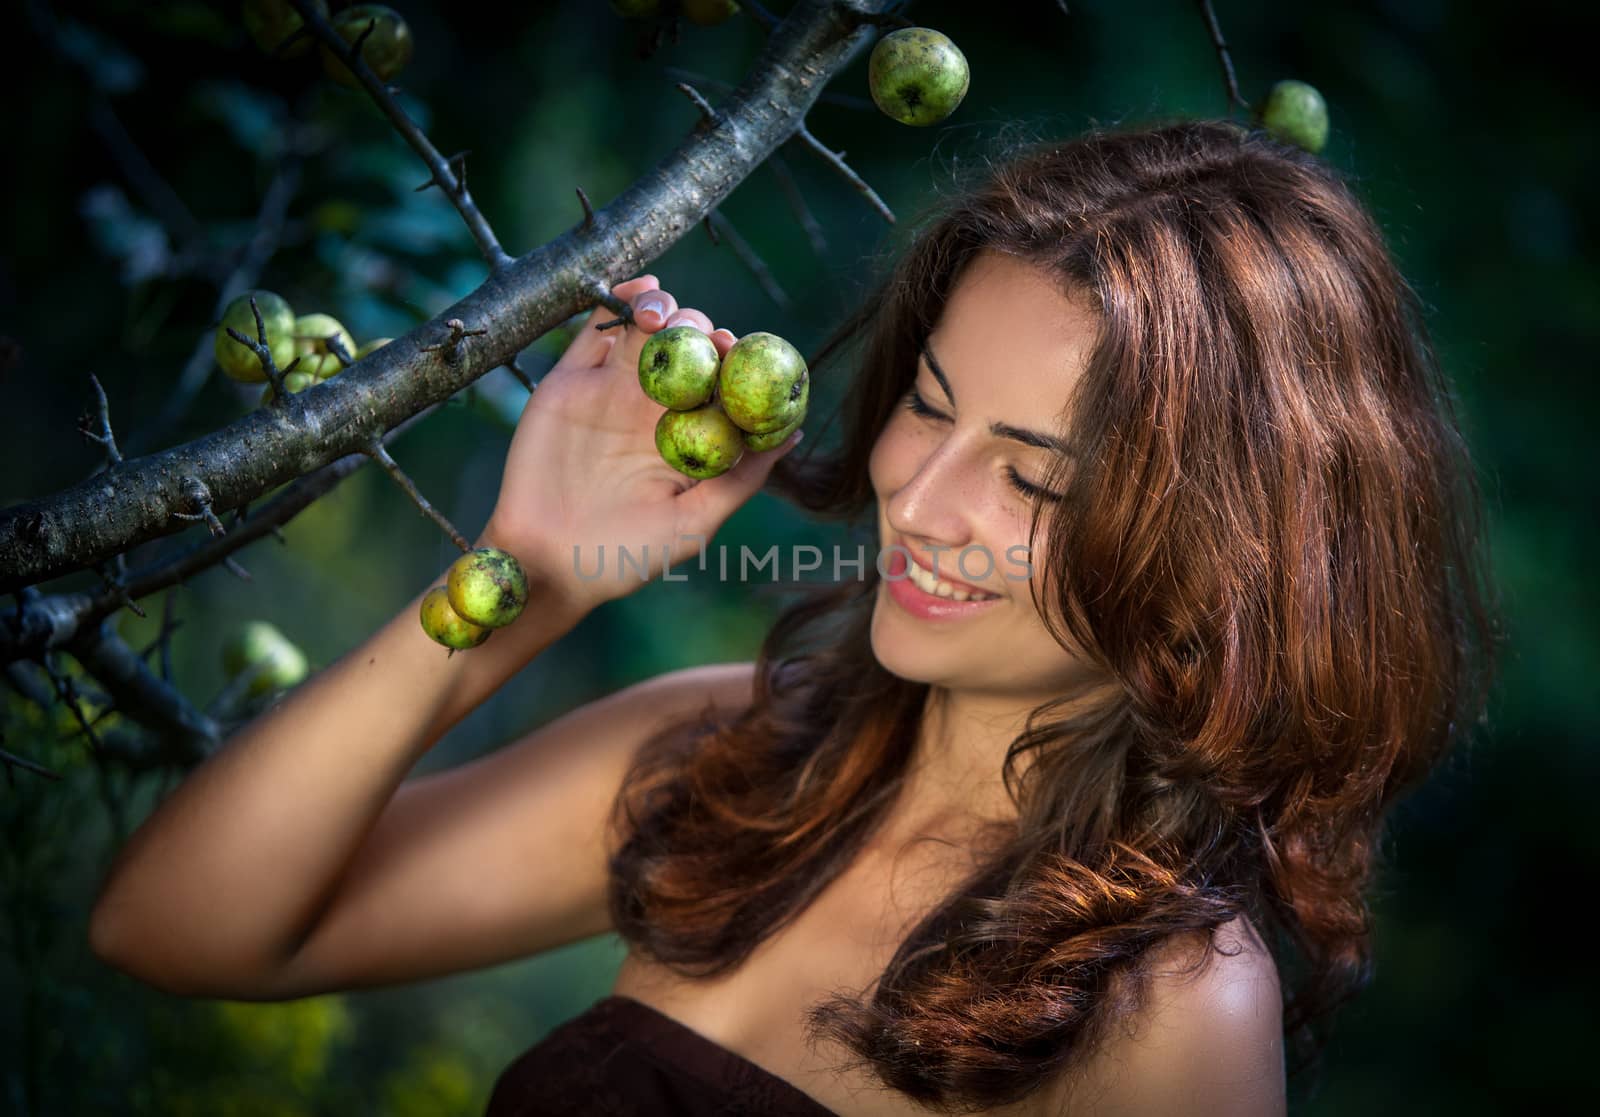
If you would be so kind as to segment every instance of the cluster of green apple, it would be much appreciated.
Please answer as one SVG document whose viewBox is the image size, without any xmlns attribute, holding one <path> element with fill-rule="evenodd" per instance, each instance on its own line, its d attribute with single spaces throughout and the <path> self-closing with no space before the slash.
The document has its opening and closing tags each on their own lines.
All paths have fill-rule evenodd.
<svg viewBox="0 0 1600 1117">
<path fill-rule="evenodd" d="M 341 353 L 354 362 L 394 340 L 388 337 L 375 338 L 358 348 L 352 336 L 338 320 L 322 312 L 297 316 L 286 300 L 274 292 L 259 289 L 237 296 L 225 309 L 215 333 L 214 352 L 218 364 L 228 376 L 242 383 L 266 383 L 260 401 L 266 403 L 276 394 L 257 352 L 228 333 L 230 327 L 248 338 L 260 340 L 251 301 L 259 311 L 267 345 L 275 365 L 283 374 L 285 388 L 292 394 L 338 374 L 344 368 Z"/>
<path fill-rule="evenodd" d="M 361 50 L 361 57 L 382 81 L 389 82 L 403 70 L 413 55 L 413 40 L 408 23 L 394 9 L 382 4 L 355 4 L 329 16 L 327 0 L 314 0 L 314 7 L 350 45 L 366 34 Z M 267 54 L 287 60 L 297 60 L 308 56 L 314 38 L 304 30 L 304 19 L 288 0 L 244 0 L 241 13 L 245 27 L 258 46 Z M 324 46 L 318 47 L 324 72 L 334 81 L 352 88 L 359 88 L 359 82 L 341 58 Z"/>
<path fill-rule="evenodd" d="M 623 18 L 638 20 L 674 17 L 680 15 L 699 26 L 712 26 L 722 23 L 740 11 L 740 5 L 734 0 L 609 0 L 614 12 Z"/>
<path fill-rule="evenodd" d="M 795 347 L 774 333 L 758 332 L 741 337 L 720 359 L 712 338 L 694 326 L 682 325 L 659 330 L 642 346 L 638 368 L 640 386 L 650 398 L 668 409 L 657 422 L 654 441 L 663 459 L 680 472 L 699 480 L 717 476 L 736 466 L 746 450 L 763 451 L 782 445 L 804 420 L 809 402 L 809 376 L 805 360 Z"/>
<path fill-rule="evenodd" d="M 495 547 L 479 547 L 463 555 L 450 566 L 445 584 L 430 588 L 419 606 L 422 629 L 434 641 L 454 651 L 474 647 L 486 641 L 494 630 L 510 624 L 520 615 L 528 601 L 529 589 L 525 572 L 516 558 L 508 552 Z"/>
</svg>

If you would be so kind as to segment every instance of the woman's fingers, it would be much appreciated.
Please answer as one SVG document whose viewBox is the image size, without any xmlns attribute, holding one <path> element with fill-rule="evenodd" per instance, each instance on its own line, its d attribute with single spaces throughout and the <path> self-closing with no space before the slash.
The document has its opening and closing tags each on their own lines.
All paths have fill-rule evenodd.
<svg viewBox="0 0 1600 1117">
<path fill-rule="evenodd" d="M 697 310 L 685 307 L 678 310 L 667 320 L 666 327 L 681 325 L 690 325 L 709 335 L 713 332 L 713 326 L 708 316 Z"/>
<path fill-rule="evenodd" d="M 645 332 L 654 332 L 664 327 L 668 320 L 678 308 L 677 300 L 668 292 L 658 287 L 643 291 L 631 301 L 635 321 Z"/>
<path fill-rule="evenodd" d="M 737 340 L 731 331 L 723 327 L 710 332 L 710 336 L 720 357 L 725 356 Z"/>
</svg>

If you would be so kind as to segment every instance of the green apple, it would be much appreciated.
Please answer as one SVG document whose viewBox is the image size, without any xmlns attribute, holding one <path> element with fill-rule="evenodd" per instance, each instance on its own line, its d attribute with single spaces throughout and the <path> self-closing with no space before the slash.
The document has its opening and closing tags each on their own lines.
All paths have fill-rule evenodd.
<svg viewBox="0 0 1600 1117">
<path fill-rule="evenodd" d="M 412 58 L 414 46 L 410 28 L 402 16 L 392 8 L 379 4 L 356 4 L 334 15 L 332 22 L 334 29 L 352 46 L 371 24 L 372 28 L 361 49 L 361 57 L 382 82 L 387 83 L 399 74 Z M 324 71 L 330 78 L 350 88 L 360 88 L 360 83 L 342 59 L 324 46 L 321 51 Z"/>
<path fill-rule="evenodd" d="M 931 28 L 913 27 L 894 31 L 882 37 L 875 46 L 869 58 L 869 88 L 873 101 L 885 114 L 902 123 L 914 126 L 930 126 L 946 118 L 955 110 L 967 93 L 969 82 L 969 68 L 964 55 L 947 36 Z"/>
<path fill-rule="evenodd" d="M 701 26 L 713 26 L 724 22 L 740 11 L 740 5 L 734 0 L 681 0 L 680 8 L 682 13 L 691 23 Z"/>
<path fill-rule="evenodd" d="M 452 564 L 447 575 L 447 590 L 450 605 L 461 618 L 471 624 L 492 629 L 508 625 L 518 617 L 526 605 L 529 597 L 528 579 L 518 560 L 508 552 L 494 547 L 481 547 L 463 555 Z"/>
<path fill-rule="evenodd" d="M 742 435 L 747 450 L 758 452 L 774 449 L 784 443 L 794 431 L 800 427 L 805 417 L 804 413 L 788 426 L 764 434 L 753 434 L 746 432 Z"/>
<path fill-rule="evenodd" d="M 420 622 L 425 633 L 436 642 L 454 651 L 479 646 L 492 635 L 493 629 L 472 624 L 459 616 L 450 603 L 446 585 L 432 587 L 423 597 L 420 607 Z"/>
<path fill-rule="evenodd" d="M 246 292 L 231 301 L 225 309 L 216 330 L 214 352 L 217 363 L 229 377 L 242 382 L 259 383 L 268 381 L 266 372 L 254 350 L 233 338 L 227 331 L 230 326 L 246 337 L 258 340 L 258 332 L 250 301 L 253 296 L 261 315 L 267 344 L 273 360 L 280 370 L 289 364 L 295 356 L 294 330 L 295 316 L 287 301 L 273 292 L 260 289 Z"/>
<path fill-rule="evenodd" d="M 286 59 L 298 59 L 308 55 L 314 38 L 310 33 L 303 34 L 279 54 L 279 48 L 304 25 L 301 15 L 287 0 L 244 0 L 241 9 L 242 20 L 249 34 L 263 52 Z M 322 17 L 327 18 L 329 11 L 326 0 L 313 0 L 314 6 Z"/>
<path fill-rule="evenodd" d="M 689 411 L 666 410 L 655 427 L 655 440 L 658 451 L 666 462 L 681 473 L 697 479 L 708 479 L 726 472 L 738 463 L 744 452 L 742 432 L 714 401 Z"/>
<path fill-rule="evenodd" d="M 709 401 L 717 384 L 720 358 L 715 344 L 708 335 L 692 325 L 680 325 L 661 330 L 651 336 L 641 349 L 638 370 L 640 386 L 653 401 L 675 410 L 690 410 Z"/>
<path fill-rule="evenodd" d="M 272 624 L 260 620 L 247 622 L 235 632 L 223 649 L 223 670 L 230 679 L 261 665 L 247 692 L 254 697 L 298 685 L 308 675 L 308 663 L 303 653 Z"/>
<path fill-rule="evenodd" d="M 1261 122 L 1268 132 L 1281 141 L 1300 147 L 1314 154 L 1320 152 L 1326 141 L 1329 130 L 1328 110 L 1323 97 L 1315 87 L 1297 80 L 1283 80 L 1273 86 L 1260 113 Z"/>
<path fill-rule="evenodd" d="M 809 376 L 804 358 L 794 346 L 775 334 L 758 331 L 745 336 L 734 343 L 722 360 L 718 378 L 718 399 L 728 418 L 745 431 L 757 434 L 769 433 L 794 422 L 806 409 L 809 392 Z"/>
</svg>

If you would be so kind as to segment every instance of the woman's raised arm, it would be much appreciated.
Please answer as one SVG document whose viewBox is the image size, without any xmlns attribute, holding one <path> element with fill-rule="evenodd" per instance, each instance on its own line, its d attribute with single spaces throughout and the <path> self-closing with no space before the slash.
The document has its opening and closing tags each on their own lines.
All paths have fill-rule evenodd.
<svg viewBox="0 0 1600 1117">
<path fill-rule="evenodd" d="M 674 562 L 686 560 L 764 481 L 776 459 L 794 444 L 748 454 L 726 474 L 693 483 L 662 461 L 653 438 L 661 408 L 639 389 L 637 365 L 647 335 L 670 324 L 691 324 L 710 334 L 723 354 L 735 340 L 698 311 L 684 309 L 647 274 L 613 290 L 633 307 L 633 323 L 608 333 L 589 328 L 609 311 L 599 308 L 530 398 L 511 443 L 495 508 L 478 542 L 515 554 L 529 574 L 531 598 L 519 617 L 479 646 L 449 656 L 420 630 L 420 592 L 376 633 L 239 731 L 181 784 L 132 836 L 107 876 L 90 921 L 95 954 L 140 979 L 179 994 L 268 999 L 346 982 L 388 981 L 500 959 L 520 940 L 533 949 L 596 924 L 597 871 L 587 870 L 550 897 L 463 913 L 464 923 L 441 918 L 425 926 L 446 939 L 433 951 L 414 938 L 374 939 L 433 903 L 464 899 L 444 882 L 486 872 L 478 897 L 531 880 L 558 881 L 561 863 L 584 853 L 558 846 L 565 835 L 594 833 L 595 792 L 663 711 L 707 696 L 697 675 L 671 685 L 669 701 L 648 685 L 580 720 L 582 730 L 522 745 L 516 759 L 430 777 L 390 806 L 408 770 L 444 733 L 602 601 L 636 590 L 641 580 L 588 574 L 601 549 L 650 547 L 652 575 L 660 573 L 668 545 Z M 520 842 L 555 842 L 546 849 L 518 848 L 525 861 L 482 863 L 516 812 L 482 772 L 558 770 L 588 789 L 572 799 L 526 789 L 530 810 L 586 809 L 591 815 L 521 832 Z M 588 749 L 598 757 L 578 774 L 549 756 Z M 355 938 L 317 935 L 322 928 L 361 928 Z M 486 821 L 475 817 L 492 798 L 502 813 Z M 416 838 L 398 832 L 395 818 L 420 829 Z M 583 548 L 582 575 L 571 552 Z"/>
</svg>

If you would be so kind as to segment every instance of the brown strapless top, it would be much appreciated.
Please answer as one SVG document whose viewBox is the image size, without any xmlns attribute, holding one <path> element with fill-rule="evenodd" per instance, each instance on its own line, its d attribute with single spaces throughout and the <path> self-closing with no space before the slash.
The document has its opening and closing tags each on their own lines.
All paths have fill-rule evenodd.
<svg viewBox="0 0 1600 1117">
<path fill-rule="evenodd" d="M 611 995 L 602 999 L 517 1057 L 498 1077 L 490 1098 L 485 1117 L 747 1117 L 839 1117 L 799 1088 L 648 1005 L 625 996 Z"/>
</svg>

